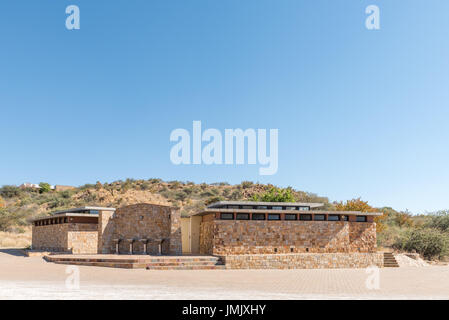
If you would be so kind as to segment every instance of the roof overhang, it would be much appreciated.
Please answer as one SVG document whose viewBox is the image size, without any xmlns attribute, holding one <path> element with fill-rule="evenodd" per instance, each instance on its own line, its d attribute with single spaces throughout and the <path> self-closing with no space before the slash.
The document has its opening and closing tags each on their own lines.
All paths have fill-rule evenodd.
<svg viewBox="0 0 449 320">
<path fill-rule="evenodd" d="M 51 215 L 55 215 L 65 213 L 76 213 L 78 212 L 82 214 L 84 214 L 79 211 L 93 210 L 98 211 L 116 211 L 116 209 L 115 208 L 105 207 L 86 206 L 83 207 L 75 208 L 58 211 L 51 213 Z"/>
<path fill-rule="evenodd" d="M 50 219 L 64 217 L 91 217 L 98 218 L 99 216 L 99 214 L 92 214 L 74 213 L 59 213 L 61 214 L 56 214 L 48 216 L 39 217 L 32 219 L 28 220 L 31 222 L 35 222 L 37 221 Z"/>
<path fill-rule="evenodd" d="M 218 201 L 220 202 L 215 202 L 209 205 L 208 208 L 213 208 L 214 206 L 229 205 L 236 205 L 261 206 L 300 206 L 314 208 L 322 207 L 325 205 L 322 203 L 316 203 L 294 202 L 266 202 L 246 201 Z"/>
<path fill-rule="evenodd" d="M 304 211 L 294 210 L 277 210 L 255 209 L 229 209 L 211 208 L 207 208 L 202 211 L 197 213 L 192 214 L 192 216 L 202 216 L 214 213 L 270 213 L 279 214 L 283 213 L 292 214 L 319 214 L 342 215 L 354 215 L 375 216 L 380 216 L 384 213 L 378 212 L 371 212 L 349 211 L 335 211 L 313 210 Z"/>
</svg>

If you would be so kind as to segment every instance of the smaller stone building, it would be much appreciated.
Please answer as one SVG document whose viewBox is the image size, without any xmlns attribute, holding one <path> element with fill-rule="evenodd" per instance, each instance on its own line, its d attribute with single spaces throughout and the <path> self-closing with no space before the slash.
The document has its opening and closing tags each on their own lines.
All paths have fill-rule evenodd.
<svg viewBox="0 0 449 320">
<path fill-rule="evenodd" d="M 182 254 L 181 233 L 181 223 L 179 211 L 169 206 L 142 203 L 122 207 L 118 209 L 98 207 L 84 207 L 55 212 L 50 216 L 33 219 L 32 236 L 32 249 L 55 252 L 66 252 L 76 254 L 108 254 L 112 253 L 131 254 Z"/>
<path fill-rule="evenodd" d="M 83 207 L 55 212 L 50 216 L 38 218 L 33 220 L 32 231 L 32 249 L 56 252 L 68 252 L 76 254 L 86 254 L 97 253 L 98 243 L 98 219 L 101 214 L 105 213 L 114 212 L 115 208 L 91 207 Z"/>
</svg>

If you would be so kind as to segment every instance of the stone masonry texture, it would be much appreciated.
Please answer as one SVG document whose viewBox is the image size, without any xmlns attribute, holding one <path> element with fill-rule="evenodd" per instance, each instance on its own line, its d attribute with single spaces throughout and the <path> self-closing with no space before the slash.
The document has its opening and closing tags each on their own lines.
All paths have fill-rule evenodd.
<svg viewBox="0 0 449 320">
<path fill-rule="evenodd" d="M 133 247 L 133 253 L 144 253 L 144 244 L 138 239 L 150 239 L 147 248 L 147 253 L 154 254 L 158 253 L 158 244 L 161 239 L 166 239 L 162 245 L 162 254 L 181 254 L 181 221 L 179 211 L 171 207 L 165 206 L 141 203 L 118 208 L 113 215 L 104 215 L 102 211 L 100 214 L 98 227 L 101 234 L 101 244 L 99 248 L 100 253 L 115 253 L 115 240 L 122 239 L 119 246 L 120 253 L 129 253 L 130 247 L 130 240 L 135 240 Z"/>
<path fill-rule="evenodd" d="M 383 267 L 383 253 L 300 253 L 298 254 L 280 254 L 230 255 L 222 257 L 227 269 L 304 269 L 327 268 L 365 268 L 373 266 Z"/>
<path fill-rule="evenodd" d="M 200 238 L 200 252 L 204 254 L 224 255 L 255 254 L 298 253 L 351 253 L 355 252 L 368 253 L 376 252 L 376 227 L 375 223 L 332 221 L 268 221 L 208 220 L 201 223 Z"/>
<path fill-rule="evenodd" d="M 32 248 L 35 250 L 46 250 L 56 252 L 71 252 L 75 254 L 97 253 L 98 232 L 97 232 L 97 224 L 73 223 L 62 223 L 58 224 L 41 226 L 33 226 L 32 233 Z"/>
</svg>

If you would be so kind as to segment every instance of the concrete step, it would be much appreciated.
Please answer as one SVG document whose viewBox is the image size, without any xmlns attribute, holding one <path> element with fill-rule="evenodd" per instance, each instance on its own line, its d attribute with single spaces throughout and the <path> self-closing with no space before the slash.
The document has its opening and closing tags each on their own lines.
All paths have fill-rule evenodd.
<svg viewBox="0 0 449 320">
<path fill-rule="evenodd" d="M 399 265 L 397 262 L 397 261 L 394 256 L 391 252 L 384 252 L 384 257 L 383 266 L 386 267 L 399 267 Z"/>
<path fill-rule="evenodd" d="M 186 256 L 174 257 L 170 256 L 156 257 L 152 256 L 148 257 L 131 258 L 127 257 L 99 257 L 101 258 L 86 256 L 82 257 L 70 256 L 44 256 L 44 260 L 58 264 L 64 264 L 84 266 L 111 267 L 115 268 L 136 269 L 165 270 L 185 270 L 208 269 L 223 269 L 224 267 L 219 257 L 209 256 L 196 256 L 192 257 Z"/>
</svg>

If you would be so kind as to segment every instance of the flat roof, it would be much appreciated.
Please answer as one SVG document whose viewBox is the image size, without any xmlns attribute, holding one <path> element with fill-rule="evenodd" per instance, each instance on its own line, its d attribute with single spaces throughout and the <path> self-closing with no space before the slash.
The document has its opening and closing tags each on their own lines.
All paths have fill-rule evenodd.
<svg viewBox="0 0 449 320">
<path fill-rule="evenodd" d="M 39 217 L 29 220 L 31 222 L 35 222 L 37 221 L 50 219 L 62 217 L 94 217 L 98 218 L 99 216 L 99 214 L 93 214 L 77 213 L 73 213 L 65 212 L 67 213 L 63 213 L 55 214 L 47 216 Z"/>
<path fill-rule="evenodd" d="M 239 209 L 211 208 L 207 208 L 202 211 L 197 213 L 192 214 L 191 216 L 201 216 L 213 213 L 218 213 L 216 212 L 223 213 L 268 213 L 273 214 L 271 213 L 279 214 L 283 213 L 292 214 L 319 214 L 340 215 L 353 215 L 376 216 L 380 216 L 384 213 L 378 212 L 371 212 L 349 211 L 337 211 L 315 210 L 302 211 L 296 210 L 277 210 L 255 209 Z"/>
<path fill-rule="evenodd" d="M 36 221 L 48 219 L 62 217 L 99 217 L 98 213 L 84 213 L 81 211 L 113 211 L 117 210 L 115 208 L 105 207 L 88 206 L 84 206 L 84 207 L 75 208 L 58 211 L 54 212 L 47 216 L 39 217 L 32 219 L 28 221 L 34 222 Z"/>
<path fill-rule="evenodd" d="M 83 211 L 91 210 L 102 211 L 113 211 L 117 210 L 115 208 L 105 207 L 86 206 L 83 207 L 75 208 L 58 211 L 51 213 L 51 215 L 56 215 L 64 213 L 75 213 Z"/>
<path fill-rule="evenodd" d="M 316 203 L 294 202 L 267 202 L 245 201 L 218 201 L 220 202 L 215 202 L 206 207 L 209 208 L 213 208 L 217 206 L 226 205 L 246 205 L 251 206 L 249 205 L 258 206 L 306 206 L 311 208 L 315 208 L 322 207 L 325 205 L 322 203 Z"/>
</svg>

